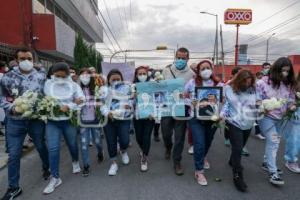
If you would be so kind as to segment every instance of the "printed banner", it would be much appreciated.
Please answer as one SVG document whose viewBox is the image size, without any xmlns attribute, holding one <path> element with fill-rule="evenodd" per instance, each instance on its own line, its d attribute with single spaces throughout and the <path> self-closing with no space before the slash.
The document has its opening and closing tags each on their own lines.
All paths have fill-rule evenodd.
<svg viewBox="0 0 300 200">
<path fill-rule="evenodd" d="M 101 67 L 102 65 L 102 71 L 103 75 L 107 76 L 109 72 L 113 69 L 117 69 L 121 71 L 122 75 L 123 75 L 124 81 L 132 82 L 134 77 L 135 66 L 135 62 L 119 63 L 114 63 L 102 62 Z"/>
<path fill-rule="evenodd" d="M 162 117 L 170 116 L 179 117 L 185 117 L 185 107 L 183 95 L 184 89 L 184 79 L 174 79 L 172 80 L 166 80 L 157 82 L 153 81 L 142 83 L 136 83 L 137 95 L 137 104 L 136 109 L 137 117 L 142 119 L 152 117 L 160 119 Z"/>
</svg>

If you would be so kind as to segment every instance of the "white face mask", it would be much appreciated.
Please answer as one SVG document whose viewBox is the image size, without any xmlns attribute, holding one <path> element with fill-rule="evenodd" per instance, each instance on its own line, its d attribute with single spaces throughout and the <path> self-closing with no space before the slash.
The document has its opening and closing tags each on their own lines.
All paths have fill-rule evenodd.
<svg viewBox="0 0 300 200">
<path fill-rule="evenodd" d="M 147 80 L 147 76 L 145 75 L 140 75 L 137 77 L 140 82 L 145 82 Z"/>
<path fill-rule="evenodd" d="M 80 78 L 79 76 L 81 83 L 85 86 L 86 86 L 90 83 L 90 79 L 91 79 L 90 75 L 80 75 Z"/>
<path fill-rule="evenodd" d="M 28 60 L 23 60 L 25 61 L 21 61 L 19 64 L 20 69 L 27 72 L 31 71 L 33 68 L 33 62 L 32 62 Z"/>
<path fill-rule="evenodd" d="M 67 83 L 70 79 L 69 77 L 64 78 L 56 77 L 54 74 L 53 76 L 52 74 L 51 79 L 55 81 L 56 83 L 61 84 Z"/>
<path fill-rule="evenodd" d="M 284 71 L 283 70 L 282 75 L 285 79 L 289 74 L 288 72 Z"/>
<path fill-rule="evenodd" d="M 206 80 L 210 78 L 212 74 L 212 70 L 210 69 L 205 69 L 205 70 L 200 72 L 200 76 L 204 79 Z"/>
</svg>

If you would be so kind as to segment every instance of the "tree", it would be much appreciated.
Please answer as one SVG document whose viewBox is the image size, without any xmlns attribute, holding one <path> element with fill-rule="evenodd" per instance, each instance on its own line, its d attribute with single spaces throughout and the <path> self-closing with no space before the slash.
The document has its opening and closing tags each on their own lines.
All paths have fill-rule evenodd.
<svg viewBox="0 0 300 200">
<path fill-rule="evenodd" d="M 88 47 L 89 46 L 85 43 L 81 34 L 79 34 L 76 36 L 76 40 L 74 50 L 74 67 L 78 70 L 79 70 L 84 67 L 88 67 L 92 66 L 94 67 L 100 72 L 102 71 L 101 67 L 101 63 L 103 59 L 102 55 L 93 47 L 92 46 Z"/>
</svg>

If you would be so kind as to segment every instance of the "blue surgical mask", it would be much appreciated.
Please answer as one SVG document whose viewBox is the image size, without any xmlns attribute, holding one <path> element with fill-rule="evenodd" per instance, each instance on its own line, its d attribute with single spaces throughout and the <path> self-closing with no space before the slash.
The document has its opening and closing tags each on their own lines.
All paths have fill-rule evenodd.
<svg viewBox="0 0 300 200">
<path fill-rule="evenodd" d="M 182 59 L 176 59 L 175 64 L 176 69 L 181 70 L 182 70 L 186 67 L 187 63 L 187 61 Z"/>
</svg>

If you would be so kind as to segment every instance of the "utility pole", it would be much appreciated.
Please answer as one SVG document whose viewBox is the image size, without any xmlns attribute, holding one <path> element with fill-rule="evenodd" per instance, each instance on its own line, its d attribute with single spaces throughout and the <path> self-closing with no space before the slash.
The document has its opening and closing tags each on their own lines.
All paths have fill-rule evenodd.
<svg viewBox="0 0 300 200">
<path fill-rule="evenodd" d="M 267 43 L 266 54 L 266 62 L 268 62 L 269 58 L 268 60 L 269 54 L 269 42 L 271 38 L 276 34 L 274 33 L 267 39 Z"/>
<path fill-rule="evenodd" d="M 221 44 L 221 48 L 222 54 L 221 52 L 222 56 L 222 80 L 225 81 L 225 68 L 224 64 L 225 66 L 225 60 L 224 62 L 225 58 L 224 49 L 223 42 L 223 38 L 222 25 L 220 25 L 220 36 Z"/>
</svg>

